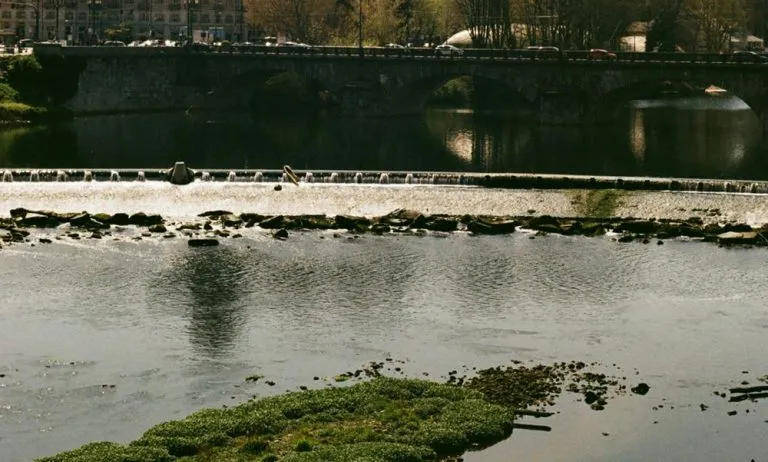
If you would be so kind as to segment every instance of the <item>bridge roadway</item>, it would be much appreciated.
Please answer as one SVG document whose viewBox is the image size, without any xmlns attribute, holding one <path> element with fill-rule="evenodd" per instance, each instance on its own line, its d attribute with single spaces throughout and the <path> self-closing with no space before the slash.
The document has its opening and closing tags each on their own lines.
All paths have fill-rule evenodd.
<svg viewBox="0 0 768 462">
<path fill-rule="evenodd" d="M 37 45 L 33 53 L 41 58 L 56 56 L 81 63 L 77 92 L 67 105 L 77 113 L 196 108 L 244 107 L 253 103 L 253 97 L 264 81 L 278 73 L 295 72 L 337 100 L 345 113 L 355 115 L 380 115 L 418 113 L 431 92 L 452 78 L 470 75 L 482 84 L 499 85 L 522 97 L 539 116 L 540 122 L 553 123 L 590 122 L 601 116 L 610 117 L 613 109 L 630 99 L 644 97 L 663 88 L 704 88 L 713 84 L 744 100 L 763 120 L 768 121 L 768 63 L 739 61 L 732 54 L 684 53 L 618 53 L 615 60 L 588 60 L 586 51 L 565 51 L 554 57 L 542 57 L 529 50 L 467 49 L 462 56 L 440 56 L 430 49 L 363 48 L 351 47 L 250 47 L 246 50 L 192 51 L 182 48 L 160 47 L 63 47 L 56 45 Z"/>
</svg>

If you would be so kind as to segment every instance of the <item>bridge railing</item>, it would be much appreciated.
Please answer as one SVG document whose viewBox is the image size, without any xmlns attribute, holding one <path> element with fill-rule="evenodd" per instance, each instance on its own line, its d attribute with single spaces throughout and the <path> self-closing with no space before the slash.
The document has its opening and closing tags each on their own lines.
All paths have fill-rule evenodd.
<svg viewBox="0 0 768 462">
<path fill-rule="evenodd" d="M 475 60 L 490 61 L 499 60 L 545 62 L 587 62 L 597 64 L 626 63 L 671 63 L 714 64 L 765 65 L 768 69 L 768 64 L 761 61 L 745 61 L 745 56 L 715 53 L 695 53 L 617 52 L 614 59 L 590 60 L 588 50 L 568 50 L 545 54 L 532 50 L 463 48 L 460 55 L 441 55 L 429 48 L 408 48 L 404 49 L 380 47 L 366 47 L 362 49 L 349 46 L 314 46 L 310 47 L 282 46 L 213 47 L 209 50 L 192 50 L 176 47 L 127 47 L 123 48 L 90 46 L 65 47 L 45 44 L 35 46 L 34 50 L 35 54 L 65 54 L 92 56 L 117 55 L 132 56 L 136 55 L 159 56 L 194 54 L 244 54 L 286 56 L 349 57 L 361 57 L 367 58 L 394 59 L 420 59 L 431 58 L 445 60 Z"/>
</svg>

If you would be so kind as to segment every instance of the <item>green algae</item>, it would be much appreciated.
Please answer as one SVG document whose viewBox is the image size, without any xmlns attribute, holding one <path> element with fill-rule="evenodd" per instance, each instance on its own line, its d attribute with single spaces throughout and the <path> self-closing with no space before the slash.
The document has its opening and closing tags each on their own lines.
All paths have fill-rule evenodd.
<svg viewBox="0 0 768 462">
<path fill-rule="evenodd" d="M 578 191 L 573 193 L 574 196 L 572 202 L 577 208 L 579 214 L 585 217 L 596 218 L 605 218 L 612 217 L 615 213 L 616 209 L 621 203 L 620 199 L 628 194 L 628 192 L 614 189 L 594 189 L 596 190 Z"/>
<path fill-rule="evenodd" d="M 421 380 L 378 377 L 373 380 L 345 387 L 295 392 L 248 402 L 232 408 L 201 410 L 182 420 L 166 422 L 153 427 L 137 440 L 127 445 L 111 443 L 93 443 L 75 450 L 39 460 L 43 462 L 104 462 L 115 461 L 148 462 L 183 460 L 188 461 L 261 461 L 276 460 L 288 462 L 341 461 L 420 462 L 462 453 L 471 448 L 493 444 L 510 436 L 513 426 L 514 414 L 511 408 L 487 402 L 481 392 L 458 386 Z"/>
</svg>

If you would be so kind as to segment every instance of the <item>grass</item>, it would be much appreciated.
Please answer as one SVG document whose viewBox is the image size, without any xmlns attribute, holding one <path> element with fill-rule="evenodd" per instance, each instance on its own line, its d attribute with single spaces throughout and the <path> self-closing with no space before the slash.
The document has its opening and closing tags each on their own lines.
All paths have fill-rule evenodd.
<svg viewBox="0 0 768 462">
<path fill-rule="evenodd" d="M 38 120 L 45 117 L 49 111 L 45 108 L 34 106 L 19 102 L 5 101 L 0 103 L 0 121 L 29 121 Z"/>
<path fill-rule="evenodd" d="M 580 191 L 575 192 L 573 203 L 577 206 L 579 214 L 585 217 L 606 218 L 614 216 L 616 209 L 621 203 L 620 199 L 627 194 L 626 191 L 622 191 L 614 189 L 600 189 L 596 190 Z"/>
<path fill-rule="evenodd" d="M 510 436 L 514 418 L 513 411 L 508 407 L 485 401 L 483 393 L 468 388 L 420 380 L 379 377 L 369 381 L 345 387 L 295 392 L 248 402 L 233 408 L 199 411 L 182 420 L 163 423 L 150 429 L 139 439 L 127 445 L 105 442 L 88 444 L 78 449 L 40 460 L 44 462 L 107 462 L 111 461 L 158 462 L 179 460 L 204 462 L 244 461 L 318 462 L 323 461 L 414 462 L 436 460 L 442 457 L 460 454 L 473 447 L 493 444 Z"/>
</svg>

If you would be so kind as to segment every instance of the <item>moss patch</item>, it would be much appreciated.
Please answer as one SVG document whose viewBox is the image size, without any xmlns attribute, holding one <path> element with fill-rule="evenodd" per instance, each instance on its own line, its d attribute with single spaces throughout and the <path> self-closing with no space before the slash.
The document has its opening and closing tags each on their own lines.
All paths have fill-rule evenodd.
<svg viewBox="0 0 768 462">
<path fill-rule="evenodd" d="M 347 387 L 297 392 L 248 402 L 233 408 L 200 411 L 183 420 L 166 422 L 149 430 L 139 439 L 127 445 L 96 443 L 41 460 L 45 462 L 98 462 L 122 460 L 155 462 L 185 457 L 189 460 L 206 461 L 234 461 L 275 460 L 297 462 L 322 461 L 347 461 L 418 462 L 461 453 L 474 446 L 492 444 L 507 438 L 512 430 L 514 415 L 510 408 L 486 401 L 481 392 L 463 387 L 420 380 L 379 377 L 370 381 Z"/>
<path fill-rule="evenodd" d="M 622 204 L 620 199 L 625 196 L 628 192 L 614 189 L 595 189 L 597 190 L 577 191 L 573 192 L 574 197 L 571 203 L 577 207 L 577 213 L 585 217 L 607 218 L 613 216 L 617 207 Z"/>
</svg>

